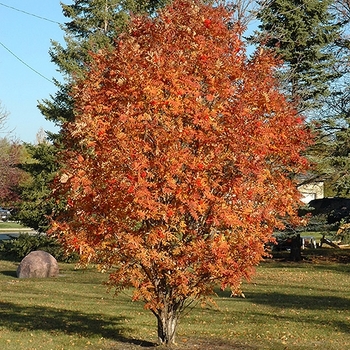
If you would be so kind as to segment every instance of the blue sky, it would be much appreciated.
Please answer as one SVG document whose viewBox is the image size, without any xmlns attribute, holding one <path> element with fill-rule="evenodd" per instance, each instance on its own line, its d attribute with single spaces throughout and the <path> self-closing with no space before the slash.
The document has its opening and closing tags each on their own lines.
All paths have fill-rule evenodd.
<svg viewBox="0 0 350 350">
<path fill-rule="evenodd" d="M 28 65 L 48 79 L 56 78 L 60 81 L 61 77 L 56 70 L 56 66 L 51 62 L 49 52 L 51 39 L 63 42 L 63 33 L 58 24 L 29 15 L 4 6 L 5 5 L 13 7 L 23 11 L 61 23 L 65 21 L 60 4 L 60 0 L 0 0 L 0 102 L 9 114 L 7 121 L 8 130 L 14 129 L 13 133 L 19 140 L 27 142 L 35 142 L 37 133 L 41 128 L 51 131 L 55 130 L 54 124 L 45 120 L 37 107 L 38 101 L 47 98 L 58 90 L 56 86 L 39 75 L 22 63 L 1 45 L 5 46 Z M 67 4 L 71 1 L 62 1 Z M 0 137 L 5 135 L 0 133 Z"/>
</svg>

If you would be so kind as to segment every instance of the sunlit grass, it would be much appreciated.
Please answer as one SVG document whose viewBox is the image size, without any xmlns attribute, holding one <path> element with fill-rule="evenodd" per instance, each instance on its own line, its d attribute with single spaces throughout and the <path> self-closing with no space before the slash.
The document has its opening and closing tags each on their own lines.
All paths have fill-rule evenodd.
<svg viewBox="0 0 350 350">
<path fill-rule="evenodd" d="M 256 275 L 251 282 L 242 285 L 246 298 L 231 298 L 229 292 L 217 291 L 216 306 L 196 307 L 182 317 L 178 331 L 178 349 L 192 349 L 189 344 L 194 344 L 197 338 L 211 343 L 210 349 L 214 349 L 213 345 L 218 344 L 218 349 L 289 349 L 293 350 L 320 349 L 334 350 L 350 348 L 350 265 L 330 263 L 312 263 L 308 262 L 296 263 L 267 261 L 258 267 Z M 140 343 L 149 344 L 156 342 L 156 320 L 149 311 L 143 309 L 142 303 L 130 301 L 130 292 L 126 292 L 116 297 L 112 293 L 107 293 L 103 281 L 108 277 L 93 270 L 75 270 L 73 265 L 62 264 L 59 278 L 41 280 L 17 279 L 14 274 L 18 263 L 0 261 L 0 349 L 13 350 L 44 349 L 95 349 L 141 349 Z"/>
<path fill-rule="evenodd" d="M 31 229 L 24 226 L 19 223 L 15 222 L 10 222 L 8 221 L 4 222 L 0 221 L 0 232 L 9 230 L 14 232 L 17 230 L 21 230 L 25 229 L 29 231 Z"/>
</svg>

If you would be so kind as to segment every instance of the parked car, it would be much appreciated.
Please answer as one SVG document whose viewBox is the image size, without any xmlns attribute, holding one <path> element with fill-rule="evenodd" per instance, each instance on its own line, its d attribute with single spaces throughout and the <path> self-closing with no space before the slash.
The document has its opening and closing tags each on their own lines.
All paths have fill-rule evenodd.
<svg viewBox="0 0 350 350">
<path fill-rule="evenodd" d="M 5 221 L 7 221 L 11 215 L 11 212 L 8 210 L 0 207 L 0 220 Z"/>
</svg>

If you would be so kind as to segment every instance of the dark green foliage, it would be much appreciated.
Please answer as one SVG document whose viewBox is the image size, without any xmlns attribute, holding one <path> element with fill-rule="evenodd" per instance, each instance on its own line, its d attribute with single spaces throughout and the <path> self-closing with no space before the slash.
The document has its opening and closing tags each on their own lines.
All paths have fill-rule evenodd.
<svg viewBox="0 0 350 350">
<path fill-rule="evenodd" d="M 313 200 L 309 202 L 309 205 L 304 207 L 299 210 L 299 216 L 309 216 L 307 228 L 302 228 L 302 230 L 315 231 L 337 231 L 342 222 L 345 220 L 345 222 L 349 222 L 350 216 L 350 199 L 344 198 L 335 197 L 333 198 L 326 198 Z"/>
<path fill-rule="evenodd" d="M 30 157 L 27 162 L 20 164 L 20 168 L 30 174 L 30 178 L 26 182 L 21 185 L 20 190 L 21 201 L 16 218 L 24 225 L 40 232 L 46 232 L 48 228 L 49 224 L 48 216 L 50 216 L 57 204 L 52 197 L 50 185 L 54 178 L 58 169 L 57 156 L 57 148 L 48 143 L 41 143 L 37 145 L 26 144 L 27 151 Z"/>
<path fill-rule="evenodd" d="M 31 252 L 37 250 L 42 250 L 50 254 L 55 257 L 57 261 L 66 262 L 72 262 L 77 260 L 77 256 L 74 254 L 67 254 L 57 240 L 48 236 L 40 234 L 32 235 L 26 234 L 22 234 L 17 238 L 13 238 L 8 240 L 1 241 L 0 246 L 0 254 L 3 258 L 12 259 L 18 261 L 22 260 L 23 258 Z"/>
<path fill-rule="evenodd" d="M 308 156 L 315 165 L 312 169 L 319 179 L 326 181 L 326 195 L 350 197 L 350 160 L 349 156 L 350 152 L 349 130 L 350 120 L 350 92 L 349 87 L 350 71 L 349 67 L 350 47 L 349 35 L 350 9 L 348 0 L 273 0 L 258 14 L 261 22 L 259 39 L 269 48 L 273 48 L 285 62 L 278 74 L 291 98 L 297 102 L 299 111 L 305 113 L 316 121 L 312 126 L 316 132 L 315 144 L 308 150 Z"/>
<path fill-rule="evenodd" d="M 331 48 L 336 60 L 332 68 L 339 75 L 339 79 L 332 83 L 330 87 L 330 95 L 325 99 L 323 108 L 313 115 L 315 128 L 318 133 L 315 145 L 310 149 L 309 154 L 317 165 L 316 169 L 322 179 L 326 179 L 327 189 L 326 196 L 333 196 L 350 197 L 350 177 L 349 173 L 350 165 L 349 157 L 350 149 L 350 136 L 349 132 L 350 120 L 350 42 L 349 34 L 350 26 L 350 0 L 333 0 L 332 11 L 341 27 L 340 35 L 336 39 Z"/>
<path fill-rule="evenodd" d="M 50 99 L 44 99 L 39 103 L 38 107 L 41 112 L 46 119 L 53 122 L 57 125 L 61 126 L 64 122 L 68 120 L 72 120 L 73 116 L 73 102 L 70 96 L 70 84 L 61 84 L 57 83 L 58 90 L 54 96 L 50 96 Z M 58 135 L 53 135 L 55 140 Z"/>
<path fill-rule="evenodd" d="M 335 87 L 336 91 L 327 99 L 325 107 L 321 114 L 321 119 L 319 116 L 320 135 L 316 149 L 321 156 L 321 161 L 320 170 L 327 174 L 329 179 L 331 189 L 335 196 L 350 197 L 350 160 L 349 156 L 350 152 L 350 91 L 349 87 L 342 84 Z M 350 74 L 343 75 L 344 82 L 350 82 Z"/>
<path fill-rule="evenodd" d="M 329 83 L 338 76 L 331 68 L 335 62 L 334 54 L 326 49 L 339 37 L 339 25 L 335 23 L 334 18 L 329 11 L 329 7 L 333 0 L 273 0 L 268 3 L 259 14 L 258 17 L 261 21 L 259 39 L 266 47 L 274 49 L 284 62 L 283 69 L 279 71 L 280 78 L 292 99 L 296 101 L 301 112 L 320 106 L 321 98 L 329 94 Z"/>
<path fill-rule="evenodd" d="M 72 77 L 82 77 L 87 69 L 90 61 L 89 52 L 95 52 L 102 48 L 113 48 L 115 40 L 120 33 L 126 29 L 131 14 L 136 13 L 143 13 L 146 15 L 150 15 L 154 14 L 155 10 L 165 4 L 168 0 L 128 0 L 124 1 L 118 0 L 75 0 L 71 5 L 62 4 L 63 14 L 69 20 L 62 27 L 65 33 L 65 47 L 58 42 L 52 41 L 50 53 L 52 60 L 66 79 L 66 83 L 62 84 L 57 83 L 58 89 L 57 93 L 49 99 L 44 100 L 39 104 L 39 108 L 46 119 L 53 121 L 59 125 L 66 120 L 70 120 L 74 117 L 72 112 L 73 102 L 69 93 L 71 87 L 70 82 Z"/>
<path fill-rule="evenodd" d="M 51 52 L 53 61 L 57 64 L 64 73 L 78 72 L 86 69 L 85 64 L 87 61 L 87 53 L 90 51 L 95 51 L 101 48 L 107 48 L 113 46 L 116 38 L 120 33 L 126 29 L 129 18 L 132 13 L 136 13 L 153 14 L 156 9 L 166 3 L 166 0 L 128 0 L 124 1 L 118 0 L 82 0 L 76 1 L 69 5 L 62 4 L 63 15 L 71 21 L 66 22 L 63 28 L 66 34 L 66 49 L 57 43 L 53 43 L 53 48 Z"/>
</svg>

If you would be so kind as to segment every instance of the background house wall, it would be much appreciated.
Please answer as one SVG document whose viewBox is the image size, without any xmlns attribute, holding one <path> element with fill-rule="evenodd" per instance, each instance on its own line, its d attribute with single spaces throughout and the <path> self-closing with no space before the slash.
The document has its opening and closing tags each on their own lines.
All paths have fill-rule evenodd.
<svg viewBox="0 0 350 350">
<path fill-rule="evenodd" d="M 311 200 L 324 198 L 324 184 L 323 180 L 318 182 L 314 182 L 305 184 L 298 186 L 298 189 L 302 195 L 302 196 L 301 200 L 306 204 L 308 204 Z"/>
</svg>

